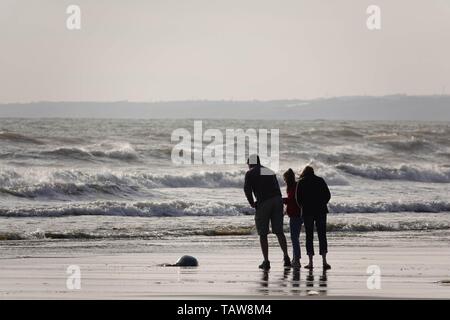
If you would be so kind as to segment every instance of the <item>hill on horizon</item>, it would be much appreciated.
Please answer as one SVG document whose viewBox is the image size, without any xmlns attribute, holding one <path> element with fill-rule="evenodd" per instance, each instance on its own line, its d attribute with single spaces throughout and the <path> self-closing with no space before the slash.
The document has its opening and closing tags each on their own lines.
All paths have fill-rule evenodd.
<svg viewBox="0 0 450 320">
<path fill-rule="evenodd" d="M 96 118 L 167 119 L 239 119 L 246 120 L 253 119 L 270 120 L 314 120 L 318 119 L 329 120 L 372 120 L 419 121 L 450 121 L 450 96 L 445 95 L 423 96 L 392 95 L 379 97 L 367 96 L 323 98 L 311 100 L 296 100 L 248 101 L 204 101 L 132 102 L 125 101 L 113 102 L 41 102 L 0 104 L 0 118 Z"/>
</svg>

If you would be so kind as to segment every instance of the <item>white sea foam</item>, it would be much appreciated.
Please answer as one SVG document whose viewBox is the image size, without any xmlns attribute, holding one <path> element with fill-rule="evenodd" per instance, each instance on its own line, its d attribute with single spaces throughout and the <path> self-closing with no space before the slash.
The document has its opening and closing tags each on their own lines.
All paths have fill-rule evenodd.
<svg viewBox="0 0 450 320">
<path fill-rule="evenodd" d="M 49 157 L 53 156 L 65 158 L 71 158 L 79 160 L 88 160 L 96 158 L 107 158 L 121 160 L 136 160 L 140 157 L 130 143 L 102 143 L 98 144 L 85 146 L 68 146 L 53 148 L 55 149 L 41 151 L 40 155 Z"/>
<path fill-rule="evenodd" d="M 218 225 L 218 220 L 212 224 L 206 223 L 201 219 L 208 219 L 208 217 L 203 218 L 197 218 L 200 223 L 191 225 L 188 228 L 179 222 L 165 227 L 161 222 L 153 221 L 156 225 L 151 228 L 145 227 L 142 222 L 129 225 L 125 228 L 117 221 L 105 219 L 104 222 L 116 227 L 108 228 L 86 228 L 80 227 L 76 228 L 69 222 L 65 224 L 63 219 L 58 226 L 48 226 L 47 230 L 41 228 L 29 231 L 24 230 L 6 231 L 0 231 L 0 241 L 15 240 L 34 240 L 69 239 L 73 240 L 80 239 L 86 239 L 90 240 L 101 239 L 159 239 L 167 237 L 212 236 L 252 236 L 256 235 L 256 230 L 254 224 L 247 222 L 243 223 L 238 220 L 230 221 Z M 450 230 L 450 220 L 446 219 L 442 221 L 429 219 L 418 219 L 411 214 L 409 221 L 382 221 L 374 219 L 359 219 L 355 220 L 329 219 L 327 226 L 327 231 L 331 233 L 348 233 L 350 234 L 368 232 L 394 232 L 435 231 L 443 231 Z M 288 225 L 285 225 L 285 233 L 289 232 Z"/>
<path fill-rule="evenodd" d="M 52 217 L 75 216 L 89 215 L 108 216 L 144 216 L 153 217 L 176 216 L 231 216 L 236 215 L 251 214 L 252 210 L 247 205 L 239 204 L 232 204 L 223 202 L 203 203 L 193 201 L 175 200 L 164 202 L 135 202 L 131 203 L 112 201 L 97 201 L 89 203 L 53 206 L 46 206 L 31 208 L 0 208 L 0 216 L 9 217 Z"/>
<path fill-rule="evenodd" d="M 403 164 L 396 167 L 392 167 L 369 165 L 355 165 L 347 163 L 343 163 L 336 165 L 336 168 L 346 173 L 374 180 L 382 180 L 387 179 L 425 182 L 448 183 L 450 182 L 450 170 L 447 168 L 443 168 L 436 166 L 412 166 L 407 164 Z"/>
<path fill-rule="evenodd" d="M 37 169 L 11 169 L 0 169 L 0 194 L 29 198 L 36 198 L 40 197 L 49 198 L 61 196 L 98 196 L 102 194 L 119 196 L 134 194 L 138 195 L 151 189 L 160 188 L 184 188 L 188 187 L 205 188 L 218 188 L 229 187 L 242 188 L 244 181 L 245 171 L 221 172 L 203 172 L 183 174 L 152 174 L 145 172 L 117 172 L 106 170 L 97 172 L 82 170 L 49 170 L 45 171 Z"/>
<path fill-rule="evenodd" d="M 74 203 L 67 205 L 54 205 L 36 206 L 32 208 L 26 207 L 0 208 L 0 216 L 7 217 L 51 217 L 74 216 L 90 215 L 107 216 L 144 216 L 153 217 L 176 216 L 229 216 L 250 215 L 254 214 L 254 210 L 250 208 L 247 204 L 239 203 L 232 203 L 221 201 L 209 202 L 205 202 L 182 200 L 171 200 L 167 201 L 151 201 L 129 202 L 107 201 L 99 201 L 80 203 Z M 380 213 L 413 212 L 431 213 L 446 212 L 450 212 L 450 202 L 438 201 L 408 202 L 397 201 L 391 202 L 349 203 L 330 203 L 329 207 L 331 214 L 336 213 Z"/>
</svg>

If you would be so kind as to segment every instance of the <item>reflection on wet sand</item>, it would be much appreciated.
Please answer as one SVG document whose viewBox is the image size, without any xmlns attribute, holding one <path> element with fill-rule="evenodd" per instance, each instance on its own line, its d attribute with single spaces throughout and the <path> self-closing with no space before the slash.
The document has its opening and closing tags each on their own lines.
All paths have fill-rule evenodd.
<svg viewBox="0 0 450 320">
<path fill-rule="evenodd" d="M 269 294 L 269 288 L 268 290 L 269 284 L 269 271 L 265 270 L 262 273 L 262 277 L 260 283 L 260 287 L 257 291 L 262 294 L 267 295 Z"/>
<path fill-rule="evenodd" d="M 308 270 L 305 278 L 302 282 L 301 272 L 302 274 L 301 268 L 285 268 L 281 274 L 281 276 L 276 276 L 280 274 L 275 271 L 263 271 L 261 280 L 259 281 L 260 285 L 257 290 L 261 294 L 267 295 L 271 294 L 276 295 L 321 295 L 327 295 L 328 279 L 326 270 L 322 270 L 320 274 L 314 274 L 314 270 Z"/>
</svg>

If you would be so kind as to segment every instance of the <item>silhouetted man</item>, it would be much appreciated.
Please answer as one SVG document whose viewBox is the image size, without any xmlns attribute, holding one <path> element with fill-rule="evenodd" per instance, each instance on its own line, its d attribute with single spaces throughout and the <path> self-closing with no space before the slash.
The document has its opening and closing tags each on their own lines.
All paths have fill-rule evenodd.
<svg viewBox="0 0 450 320">
<path fill-rule="evenodd" d="M 244 188 L 245 194 L 250 205 L 256 209 L 255 218 L 256 229 L 260 239 L 261 248 L 264 259 L 263 263 L 258 267 L 265 270 L 270 269 L 270 262 L 268 258 L 268 241 L 267 236 L 269 232 L 269 222 L 271 225 L 272 233 L 276 234 L 281 248 L 284 254 L 284 267 L 290 267 L 291 263 L 288 254 L 286 240 L 283 229 L 283 203 L 280 188 L 275 174 L 267 168 L 263 167 L 260 163 L 259 155 L 251 155 L 247 161 L 249 169 L 245 176 L 245 183 Z M 254 200 L 253 193 L 257 201 Z"/>
<path fill-rule="evenodd" d="M 299 180 L 297 184 L 296 197 L 297 203 L 301 209 L 301 211 L 304 223 L 306 236 L 306 248 L 309 259 L 309 264 L 304 267 L 311 270 L 313 267 L 314 245 L 313 247 L 314 224 L 316 227 L 319 240 L 319 250 L 323 260 L 323 267 L 325 271 L 332 267 L 327 263 L 326 256 L 328 251 L 326 233 L 326 224 L 328 209 L 327 205 L 331 197 L 329 189 L 324 179 L 315 175 L 312 167 L 306 166 L 302 172 Z"/>
</svg>

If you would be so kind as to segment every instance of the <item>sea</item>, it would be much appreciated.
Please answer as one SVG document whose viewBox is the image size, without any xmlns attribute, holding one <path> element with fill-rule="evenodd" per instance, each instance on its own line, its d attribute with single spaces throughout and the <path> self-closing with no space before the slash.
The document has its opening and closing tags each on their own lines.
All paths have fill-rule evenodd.
<svg viewBox="0 0 450 320">
<path fill-rule="evenodd" d="M 223 164 L 176 164 L 171 158 L 176 143 L 171 138 L 176 128 L 194 132 L 194 120 L 46 119 L 0 119 L 0 243 L 30 241 L 39 244 L 73 242 L 116 243 L 137 240 L 141 243 L 167 240 L 181 243 L 198 238 L 204 244 L 211 239 L 256 239 L 253 209 L 249 207 L 243 192 L 244 176 L 247 168 L 245 163 Z M 279 129 L 279 169 L 277 173 L 283 195 L 286 191 L 281 174 L 290 167 L 298 174 L 305 165 L 312 165 L 318 175 L 326 179 L 332 194 L 327 230 L 332 243 L 376 245 L 430 241 L 436 246 L 448 246 L 450 242 L 450 123 L 443 122 L 297 121 L 203 120 L 203 130 L 217 129 L 225 133 L 227 129 Z M 288 220 L 286 216 L 285 229 L 288 233 Z M 134 245 L 122 250 L 135 250 Z"/>
</svg>

